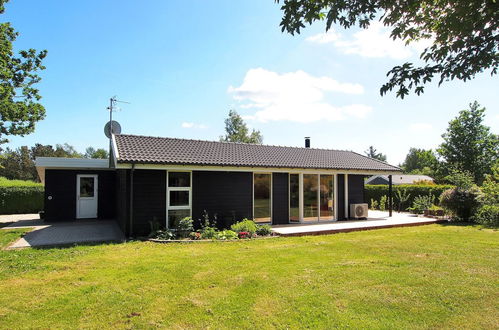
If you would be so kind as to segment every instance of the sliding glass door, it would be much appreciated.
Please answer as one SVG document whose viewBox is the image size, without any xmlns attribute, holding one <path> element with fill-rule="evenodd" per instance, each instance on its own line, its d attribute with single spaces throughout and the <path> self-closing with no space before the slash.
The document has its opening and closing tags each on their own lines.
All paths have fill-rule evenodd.
<svg viewBox="0 0 499 330">
<path fill-rule="evenodd" d="M 290 174 L 289 179 L 289 212 L 290 222 L 308 222 L 331 221 L 335 219 L 334 184 L 334 175 L 328 174 Z"/>
</svg>

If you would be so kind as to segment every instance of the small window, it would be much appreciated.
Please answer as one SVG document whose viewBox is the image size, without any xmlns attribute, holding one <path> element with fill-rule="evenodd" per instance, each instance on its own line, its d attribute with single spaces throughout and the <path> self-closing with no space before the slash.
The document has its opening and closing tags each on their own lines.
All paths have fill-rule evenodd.
<svg viewBox="0 0 499 330">
<path fill-rule="evenodd" d="M 184 191 L 186 190 L 179 191 L 171 190 L 170 193 L 170 198 L 169 200 L 170 206 L 189 206 L 189 195 L 190 195 L 189 191 Z"/>
<path fill-rule="evenodd" d="M 94 192 L 95 194 L 94 187 L 94 178 L 92 177 L 80 177 L 80 197 L 94 197 Z"/>
<path fill-rule="evenodd" d="M 190 187 L 190 177 L 191 173 L 189 172 L 170 172 L 169 175 L 168 186 L 171 187 Z"/>
</svg>

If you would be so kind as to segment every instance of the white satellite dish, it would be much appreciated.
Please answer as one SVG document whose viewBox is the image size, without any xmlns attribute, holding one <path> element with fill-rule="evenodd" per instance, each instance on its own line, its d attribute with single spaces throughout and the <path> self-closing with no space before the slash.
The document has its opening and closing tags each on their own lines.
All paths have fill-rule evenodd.
<svg viewBox="0 0 499 330">
<path fill-rule="evenodd" d="M 120 134 L 121 132 L 121 128 L 120 124 L 116 121 L 112 120 L 114 121 L 107 122 L 104 128 L 104 132 L 107 138 L 110 138 L 111 136 L 111 131 L 112 133 L 113 134 Z"/>
</svg>

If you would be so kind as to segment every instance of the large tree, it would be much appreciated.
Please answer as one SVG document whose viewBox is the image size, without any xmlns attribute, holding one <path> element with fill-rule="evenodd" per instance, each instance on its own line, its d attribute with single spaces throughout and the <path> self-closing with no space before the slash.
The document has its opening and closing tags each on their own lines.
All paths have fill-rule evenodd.
<svg viewBox="0 0 499 330">
<path fill-rule="evenodd" d="M 416 148 L 410 148 L 410 149 L 401 167 L 403 168 L 405 173 L 419 174 L 423 174 L 433 176 L 435 170 L 438 164 L 438 160 L 434 151 L 430 149 L 428 150 Z"/>
<path fill-rule="evenodd" d="M 282 1 L 283 16 L 280 24 L 282 30 L 292 34 L 299 33 L 303 27 L 316 21 L 325 21 L 327 31 L 334 23 L 346 28 L 357 26 L 367 29 L 372 21 L 379 20 L 386 26 L 391 28 L 391 37 L 409 43 L 424 39 L 432 39 L 432 45 L 424 50 L 420 55 L 423 65 L 408 63 L 396 66 L 388 72 L 389 80 L 379 89 L 382 95 L 396 88 L 396 95 L 402 98 L 412 90 L 418 95 L 424 91 L 424 85 L 438 76 L 440 86 L 444 81 L 456 79 L 465 81 L 474 78 L 476 74 L 489 69 L 491 74 L 496 74 L 499 63 L 499 1 L 495 0 L 412 0 L 406 1 L 384 0 L 274 0 L 278 3 Z"/>
<path fill-rule="evenodd" d="M 102 148 L 96 149 L 92 147 L 87 147 L 84 156 L 85 158 L 102 159 L 107 159 L 109 156 L 109 154 L 107 150 Z"/>
<path fill-rule="evenodd" d="M 263 144 L 263 137 L 259 131 L 253 129 L 250 134 L 248 127 L 240 115 L 234 110 L 230 110 L 228 118 L 225 119 L 225 127 L 226 135 L 220 137 L 220 141 L 233 142 L 253 143 L 258 144 Z"/>
<path fill-rule="evenodd" d="M 35 86 L 41 79 L 37 72 L 46 68 L 41 64 L 47 53 L 45 50 L 38 52 L 34 49 L 22 50 L 15 56 L 13 49 L 13 43 L 16 39 L 18 34 L 8 22 L 0 23 L 0 145 L 9 141 L 7 136 L 12 135 L 18 135 L 22 136 L 32 133 L 35 128 L 35 123 L 41 120 L 45 117 L 45 109 L 40 102 L 41 97 L 38 90 Z M 4 5 L 9 0 L 0 0 L 0 14 L 4 13 Z"/>
<path fill-rule="evenodd" d="M 482 107 L 476 101 L 470 105 L 468 109 L 460 111 L 458 116 L 450 122 L 446 132 L 442 136 L 444 141 L 437 150 L 443 159 L 448 168 L 453 168 L 462 171 L 466 171 L 472 174 L 476 183 L 480 184 L 483 180 L 486 174 L 490 174 L 493 166 L 498 160 L 499 156 L 499 136 L 490 132 L 490 128 L 483 124 L 486 109 Z"/>
<path fill-rule="evenodd" d="M 369 147 L 365 152 L 364 150 L 365 155 L 371 158 L 386 162 L 387 158 L 386 155 L 382 154 L 381 152 L 377 152 L 377 151 L 373 146 L 369 146 Z"/>
</svg>

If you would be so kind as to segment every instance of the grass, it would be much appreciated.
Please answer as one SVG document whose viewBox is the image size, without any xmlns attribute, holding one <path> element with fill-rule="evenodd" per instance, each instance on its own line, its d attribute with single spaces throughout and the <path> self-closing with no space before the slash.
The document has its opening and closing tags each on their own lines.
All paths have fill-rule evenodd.
<svg viewBox="0 0 499 330">
<path fill-rule="evenodd" d="M 0 251 L 0 328 L 154 328 L 160 326 L 171 328 L 326 328 L 340 327 L 363 328 L 497 328 L 499 288 L 499 232 L 474 226 L 431 226 L 399 228 L 325 236 L 286 238 L 226 243 L 170 244 L 165 245 L 140 242 L 55 249 Z M 20 233 L 0 230 L 1 245 Z"/>
<path fill-rule="evenodd" d="M 28 186 L 30 187 L 32 186 L 37 187 L 43 187 L 43 184 L 38 182 L 21 180 L 10 180 L 4 177 L 0 177 L 0 187 L 24 187 Z"/>
</svg>

